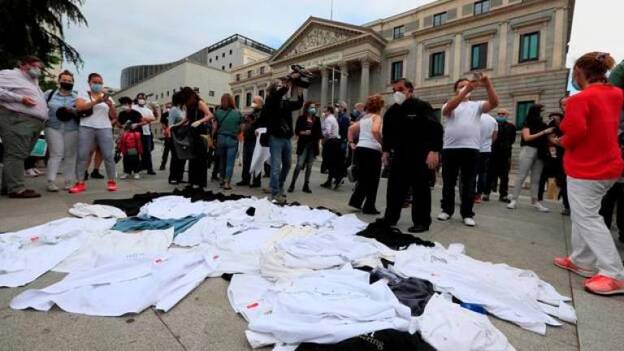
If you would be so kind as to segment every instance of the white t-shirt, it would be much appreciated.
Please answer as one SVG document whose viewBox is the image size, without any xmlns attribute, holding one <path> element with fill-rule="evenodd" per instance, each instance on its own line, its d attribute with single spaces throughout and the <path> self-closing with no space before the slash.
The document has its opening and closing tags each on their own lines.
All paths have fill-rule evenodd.
<svg viewBox="0 0 624 351">
<path fill-rule="evenodd" d="M 454 111 L 449 116 L 445 116 L 444 137 L 443 149 L 455 149 L 464 148 L 480 150 L 481 140 L 480 122 L 482 113 L 482 107 L 485 101 L 465 101 L 460 103 Z"/>
<path fill-rule="evenodd" d="M 481 125 L 480 129 L 481 141 L 480 152 L 491 152 L 493 139 L 492 138 L 493 132 L 498 131 L 498 123 L 493 117 L 488 114 L 481 114 Z"/>
<path fill-rule="evenodd" d="M 133 109 L 139 112 L 144 118 L 147 117 L 153 117 L 153 113 L 151 109 L 145 106 L 142 107 L 138 105 L 133 105 Z M 145 135 L 151 135 L 150 124 L 147 124 L 142 126 L 142 134 Z"/>
<path fill-rule="evenodd" d="M 106 103 L 102 102 L 93 106 L 93 113 L 90 117 L 81 118 L 80 122 L 80 126 L 93 128 L 100 129 L 111 129 L 112 125 L 109 116 L 109 112 L 110 108 Z M 84 92 L 79 94 L 78 98 L 88 102 L 94 100 L 90 97 L 88 92 Z M 109 98 L 112 103 L 113 100 Z"/>
</svg>

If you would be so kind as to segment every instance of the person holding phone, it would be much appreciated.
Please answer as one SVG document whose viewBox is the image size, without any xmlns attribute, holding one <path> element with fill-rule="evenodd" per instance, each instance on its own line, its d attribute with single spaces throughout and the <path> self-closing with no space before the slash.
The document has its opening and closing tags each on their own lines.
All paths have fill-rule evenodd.
<svg viewBox="0 0 624 351">
<path fill-rule="evenodd" d="M 550 135 L 555 131 L 555 127 L 548 127 L 544 122 L 542 117 L 543 105 L 536 104 L 530 107 L 523 126 L 521 134 L 521 149 L 519 157 L 519 170 L 518 175 L 515 181 L 512 199 L 507 206 L 508 209 L 515 209 L 517 205 L 517 200 L 521 192 L 523 183 L 530 173 L 531 179 L 531 205 L 541 212 L 549 212 L 550 210 L 539 201 L 539 190 L 540 178 L 544 168 L 544 161 L 548 156 L 549 150 L 548 148 Z"/>
<path fill-rule="evenodd" d="M 105 163 L 106 175 L 108 179 L 107 186 L 107 191 L 117 191 L 116 179 L 116 172 L 114 158 L 114 145 L 112 127 L 117 118 L 117 113 L 112 100 L 106 92 L 103 86 L 103 79 L 101 75 L 97 73 L 91 73 L 88 77 L 88 81 L 90 90 L 78 96 L 76 103 L 76 109 L 80 118 L 80 122 L 78 142 L 78 152 L 77 175 L 79 178 L 76 184 L 68 190 L 71 193 L 80 193 L 86 191 L 85 172 L 90 160 L 90 154 L 94 145 L 98 145 Z"/>
</svg>

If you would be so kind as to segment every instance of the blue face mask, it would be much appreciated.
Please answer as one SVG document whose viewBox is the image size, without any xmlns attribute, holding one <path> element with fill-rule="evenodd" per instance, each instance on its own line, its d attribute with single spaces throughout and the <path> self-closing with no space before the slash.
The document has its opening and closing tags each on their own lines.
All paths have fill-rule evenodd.
<svg viewBox="0 0 624 351">
<path fill-rule="evenodd" d="M 496 118 L 497 122 L 506 122 L 507 120 L 507 118 L 503 116 L 497 116 Z"/>
<path fill-rule="evenodd" d="M 310 108 L 309 110 L 308 108 L 308 113 L 313 116 L 315 116 L 317 112 L 315 108 Z"/>
<path fill-rule="evenodd" d="M 92 84 L 91 87 L 91 91 L 95 93 L 98 93 L 102 91 L 103 87 L 103 85 L 101 84 Z"/>
</svg>

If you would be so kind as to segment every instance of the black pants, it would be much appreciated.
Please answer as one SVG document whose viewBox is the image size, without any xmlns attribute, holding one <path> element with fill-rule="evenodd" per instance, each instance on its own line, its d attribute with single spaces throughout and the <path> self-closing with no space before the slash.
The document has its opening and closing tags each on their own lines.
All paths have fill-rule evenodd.
<svg viewBox="0 0 624 351">
<path fill-rule="evenodd" d="M 126 155 L 128 154 L 124 155 L 122 160 L 124 173 L 128 174 L 137 173 L 140 171 L 141 167 L 140 160 L 138 155 Z"/>
<path fill-rule="evenodd" d="M 186 160 L 180 159 L 178 157 L 174 147 L 170 147 L 171 156 L 169 170 L 169 182 L 174 181 L 179 183 L 183 181 L 184 171 L 186 163 Z"/>
<path fill-rule="evenodd" d="M 478 162 L 479 150 L 465 149 L 445 149 L 442 153 L 443 166 L 442 170 L 443 182 L 443 187 L 441 205 L 442 211 L 450 215 L 454 214 L 455 208 L 455 188 L 458 176 L 461 172 L 461 177 L 462 187 L 460 187 L 461 206 L 460 210 L 462 218 L 472 218 L 474 215 L 473 209 L 474 197 L 474 180 Z"/>
<path fill-rule="evenodd" d="M 562 160 L 552 160 L 545 164 L 545 167 L 540 178 L 538 194 L 538 201 L 543 201 L 546 183 L 549 178 L 555 178 L 556 183 L 560 190 L 559 196 L 561 197 L 563 202 L 564 208 L 569 209 L 570 207 L 567 194 L 567 177 L 563 168 Z"/>
<path fill-rule="evenodd" d="M 242 181 L 246 184 L 250 184 L 251 180 L 250 169 L 251 164 L 255 147 L 255 141 L 251 142 L 252 141 L 245 141 L 243 144 L 243 162 L 242 177 Z M 261 175 L 256 176 L 258 177 L 254 177 L 253 184 L 259 184 Z"/>
<path fill-rule="evenodd" d="M 357 182 L 353 193 L 350 199 L 349 204 L 354 207 L 361 208 L 366 211 L 370 211 L 377 210 L 375 206 L 381 171 L 381 152 L 373 149 L 362 147 L 357 147 L 354 153 L 354 163 L 356 167 L 357 175 Z"/>
<path fill-rule="evenodd" d="M 153 137 L 150 133 L 150 135 L 141 135 L 141 139 L 143 146 L 143 152 L 141 156 L 141 168 L 149 172 L 153 172 L 152 158 L 151 153 L 153 149 Z"/>
<path fill-rule="evenodd" d="M 324 147 L 324 153 L 326 150 L 326 162 L 328 173 L 328 182 L 334 181 L 339 182 L 344 176 L 344 154 L 341 149 L 341 143 L 340 139 L 330 139 L 325 142 Z"/>
<path fill-rule="evenodd" d="M 490 161 L 488 181 L 483 193 L 488 196 L 492 191 L 496 192 L 497 188 L 500 197 L 508 197 L 509 175 L 511 164 L 511 155 L 507 154 L 493 153 Z"/>
<path fill-rule="evenodd" d="M 488 183 L 488 173 L 490 166 L 491 156 L 491 152 L 480 152 L 478 162 L 476 175 L 475 179 L 476 189 L 476 194 L 479 195 L 484 194 L 486 188 Z"/>
<path fill-rule="evenodd" d="M 624 237 L 624 184 L 620 183 L 615 183 L 613 187 L 609 190 L 602 200 L 600 214 L 603 217 L 607 227 L 611 228 L 614 209 L 616 210 L 616 222 L 620 237 Z"/>
<path fill-rule="evenodd" d="M 161 167 L 164 167 L 167 163 L 171 149 L 173 148 L 171 138 L 165 138 L 164 141 L 164 147 L 161 162 Z"/>
<path fill-rule="evenodd" d="M 384 218 L 387 223 L 394 226 L 398 221 L 407 195 L 410 188 L 412 193 L 411 200 L 412 205 L 411 210 L 412 221 L 414 225 L 421 225 L 425 227 L 429 227 L 431 223 L 431 189 L 429 185 L 430 181 L 430 170 L 427 168 L 424 157 L 419 159 L 407 158 L 401 158 L 394 154 L 388 178 L 388 184 L 386 198 L 387 203 Z"/>
</svg>

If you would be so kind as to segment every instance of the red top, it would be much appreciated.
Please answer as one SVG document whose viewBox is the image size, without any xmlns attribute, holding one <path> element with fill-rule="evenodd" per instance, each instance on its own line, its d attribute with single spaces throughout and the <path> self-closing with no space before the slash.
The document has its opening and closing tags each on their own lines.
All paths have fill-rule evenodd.
<svg viewBox="0 0 624 351">
<path fill-rule="evenodd" d="M 119 149 L 123 155 L 126 155 L 128 150 L 132 148 L 138 149 L 137 150 L 140 155 L 143 153 L 143 149 L 141 139 L 141 134 L 136 131 L 125 131 L 121 136 L 119 140 Z"/>
<path fill-rule="evenodd" d="M 566 151 L 564 157 L 564 167 L 567 175 L 577 179 L 600 180 L 615 179 L 621 177 L 624 166 L 621 150 L 618 141 L 618 131 L 621 114 L 624 103 L 624 94 L 622 90 L 611 85 L 603 84 L 596 84 L 588 87 L 581 92 L 569 98 L 561 128 L 564 135 L 561 139 L 561 143 Z"/>
</svg>

